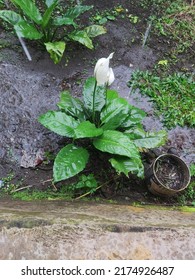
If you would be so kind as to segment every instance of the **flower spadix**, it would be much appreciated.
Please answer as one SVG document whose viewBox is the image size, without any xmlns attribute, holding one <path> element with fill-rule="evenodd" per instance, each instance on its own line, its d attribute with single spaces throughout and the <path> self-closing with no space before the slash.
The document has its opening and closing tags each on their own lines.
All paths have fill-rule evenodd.
<svg viewBox="0 0 195 280">
<path fill-rule="evenodd" d="M 98 86 L 105 85 L 111 85 L 113 82 L 115 78 L 114 75 L 112 68 L 109 67 L 110 58 L 111 60 L 112 58 L 114 53 L 112 53 L 106 58 L 100 58 L 97 62 L 95 66 L 94 73 L 95 79 L 96 77 L 97 84 Z"/>
</svg>

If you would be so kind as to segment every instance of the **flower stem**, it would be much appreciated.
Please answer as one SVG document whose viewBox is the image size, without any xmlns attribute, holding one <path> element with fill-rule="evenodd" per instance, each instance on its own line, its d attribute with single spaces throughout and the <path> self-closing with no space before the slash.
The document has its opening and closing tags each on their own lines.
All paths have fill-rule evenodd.
<svg viewBox="0 0 195 280">
<path fill-rule="evenodd" d="M 95 79 L 95 82 L 93 94 L 93 103 L 92 114 L 92 118 L 94 124 L 95 121 L 95 94 L 97 86 L 97 82 Z"/>
</svg>

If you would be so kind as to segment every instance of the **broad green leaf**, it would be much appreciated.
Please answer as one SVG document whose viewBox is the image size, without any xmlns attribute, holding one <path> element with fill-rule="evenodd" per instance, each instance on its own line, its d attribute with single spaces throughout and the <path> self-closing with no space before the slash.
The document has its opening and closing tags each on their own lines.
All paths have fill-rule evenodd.
<svg viewBox="0 0 195 280">
<path fill-rule="evenodd" d="M 121 125 L 121 124 L 126 118 L 129 108 L 129 103 L 123 98 L 115 98 L 106 105 L 103 109 L 100 116 L 102 124 L 102 128 L 105 130 L 111 130 L 115 129 Z"/>
<path fill-rule="evenodd" d="M 75 7 L 71 8 L 70 8 L 65 12 L 64 16 L 68 18 L 74 19 L 76 18 L 83 13 L 93 8 L 93 6 L 81 5 L 76 5 Z"/>
<path fill-rule="evenodd" d="M 52 60 L 53 60 L 55 64 L 59 63 L 62 58 L 66 46 L 65 42 L 61 42 L 62 41 L 58 42 L 51 42 L 45 43 L 46 48 L 48 52 L 49 53 Z"/>
<path fill-rule="evenodd" d="M 45 0 L 45 3 L 47 7 L 49 7 L 55 3 L 55 2 L 60 2 L 57 0 Z M 58 4 L 59 3 L 57 3 L 57 4 Z"/>
<path fill-rule="evenodd" d="M 103 26 L 97 25 L 93 25 L 89 26 L 84 29 L 89 37 L 92 38 L 106 33 L 107 32 L 105 28 Z"/>
<path fill-rule="evenodd" d="M 141 127 L 136 126 L 136 127 L 134 126 L 126 130 L 125 131 L 124 133 L 132 140 L 145 138 L 146 134 L 146 132 L 143 128 L 143 126 Z"/>
<path fill-rule="evenodd" d="M 7 22 L 13 25 L 17 24 L 18 22 L 23 21 L 23 19 L 20 15 L 13 11 L 5 10 L 1 10 L 0 13 L 0 18 L 1 18 Z"/>
<path fill-rule="evenodd" d="M 71 18 L 64 16 L 60 16 L 56 17 L 53 21 L 53 25 L 57 26 L 68 25 L 73 25 L 76 29 L 77 25 L 72 18 Z"/>
<path fill-rule="evenodd" d="M 54 0 L 56 1 L 52 1 L 53 3 L 52 2 L 46 10 L 43 16 L 42 23 L 42 27 L 45 28 L 46 28 L 52 17 L 51 16 L 53 11 L 57 5 L 58 4 L 58 0 Z"/>
<path fill-rule="evenodd" d="M 122 156 L 114 156 L 116 157 L 112 158 L 109 160 L 111 164 L 119 174 L 122 173 L 123 173 L 128 177 L 130 172 L 131 173 L 135 174 L 139 177 L 143 178 L 144 176 L 144 167 L 140 158 L 130 158 Z"/>
<path fill-rule="evenodd" d="M 19 21 L 18 23 L 14 25 L 15 32 L 16 32 L 19 37 L 22 37 L 27 39 L 36 40 L 41 39 L 43 36 L 43 34 L 38 31 L 33 25 L 31 25 L 25 21 Z"/>
<path fill-rule="evenodd" d="M 119 95 L 117 91 L 115 90 L 107 89 L 106 92 L 107 101 L 112 101 L 114 99 L 119 97 Z"/>
<path fill-rule="evenodd" d="M 39 122 L 47 128 L 56 133 L 62 136 L 71 137 L 69 138 L 74 138 L 75 134 L 74 131 L 77 126 L 78 126 L 79 122 L 77 121 L 72 117 L 62 112 L 54 111 L 48 111 L 48 112 L 40 116 L 38 120 L 39 120 Z"/>
<path fill-rule="evenodd" d="M 127 115 L 126 120 L 124 120 L 124 121 L 121 125 L 121 127 L 126 128 L 131 127 L 133 125 L 141 123 L 141 121 L 145 118 L 146 114 L 143 110 L 140 109 L 130 105 L 129 106 L 130 109 Z"/>
<path fill-rule="evenodd" d="M 150 149 L 161 146 L 166 143 L 167 138 L 167 134 L 166 131 L 150 132 L 145 132 L 144 130 L 140 129 L 134 129 L 132 132 L 127 134 L 125 133 L 135 144 L 138 148 L 143 148 Z"/>
<path fill-rule="evenodd" d="M 60 109 L 65 111 L 68 114 L 72 115 L 72 116 L 77 118 L 82 121 L 86 118 L 85 117 L 83 110 L 83 105 L 81 101 L 77 98 L 72 97 L 70 93 L 67 91 L 63 91 L 62 93 L 61 91 L 60 102 L 57 104 Z"/>
<path fill-rule="evenodd" d="M 97 83 L 94 77 L 91 77 L 87 79 L 84 85 L 83 92 L 84 106 L 85 104 L 86 109 L 88 109 L 91 113 L 93 109 L 93 103 L 94 105 L 94 111 L 99 112 L 100 112 L 103 107 L 105 104 L 106 95 L 105 94 L 105 87 L 101 86 L 97 86 Z M 94 104 L 93 101 L 93 96 L 94 98 Z M 95 90 L 95 94 L 94 96 L 94 92 Z"/>
<path fill-rule="evenodd" d="M 91 138 L 99 136 L 103 133 L 103 130 L 100 128 L 96 128 L 96 126 L 92 123 L 88 121 L 83 121 L 85 122 L 80 123 L 75 130 L 75 139 L 84 138 Z"/>
<path fill-rule="evenodd" d="M 91 40 L 88 36 L 86 32 L 82 30 L 78 31 L 76 30 L 74 31 L 69 34 L 68 35 L 68 36 L 71 40 L 76 41 L 82 44 L 88 48 L 91 49 L 93 49 L 93 45 Z"/>
<path fill-rule="evenodd" d="M 107 152 L 113 154 L 121 155 L 126 156 L 130 158 L 139 158 L 139 154 L 138 150 L 133 142 L 125 135 L 122 132 L 110 130 L 106 130 L 102 135 L 93 141 L 93 145 L 99 150 L 103 152 Z"/>
<path fill-rule="evenodd" d="M 60 151 L 57 155 L 54 162 L 53 171 L 54 181 L 56 182 L 64 180 L 74 176 L 80 172 L 84 169 L 88 161 L 89 155 L 87 150 L 81 147 L 77 147 L 72 144 L 69 144 L 60 150 Z"/>
<path fill-rule="evenodd" d="M 39 24 L 41 24 L 42 20 L 42 17 L 40 13 L 38 8 L 37 7 L 34 3 L 33 1 L 29 0 L 11 0 L 11 2 L 12 2 L 18 6 L 22 9 L 23 13 L 36 23 Z"/>
</svg>

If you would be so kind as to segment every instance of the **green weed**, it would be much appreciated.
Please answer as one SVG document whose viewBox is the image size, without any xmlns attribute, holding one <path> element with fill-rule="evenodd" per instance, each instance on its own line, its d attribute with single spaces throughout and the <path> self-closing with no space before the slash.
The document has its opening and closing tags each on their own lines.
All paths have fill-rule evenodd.
<svg viewBox="0 0 195 280">
<path fill-rule="evenodd" d="M 132 90 L 132 92 L 137 88 L 139 88 L 141 93 L 146 95 L 150 97 L 154 103 L 156 108 L 156 114 L 159 114 L 163 116 L 163 124 L 168 128 L 176 127 L 174 126 L 178 125 L 182 127 L 186 125 L 190 127 L 195 127 L 195 110 L 194 106 L 195 98 L 195 82 L 192 76 L 188 76 L 183 74 L 178 73 L 164 77 L 160 77 L 155 75 L 151 72 L 147 71 L 138 71 L 140 70 L 134 72 L 131 79 L 128 83 Z"/>
<path fill-rule="evenodd" d="M 117 6 L 112 9 L 106 9 L 103 11 L 97 11 L 96 14 L 91 17 L 91 22 L 96 23 L 101 25 L 105 24 L 109 21 L 113 21 L 117 19 L 119 17 L 124 17 L 125 11 L 125 9 L 120 5 L 118 6 Z"/>
</svg>

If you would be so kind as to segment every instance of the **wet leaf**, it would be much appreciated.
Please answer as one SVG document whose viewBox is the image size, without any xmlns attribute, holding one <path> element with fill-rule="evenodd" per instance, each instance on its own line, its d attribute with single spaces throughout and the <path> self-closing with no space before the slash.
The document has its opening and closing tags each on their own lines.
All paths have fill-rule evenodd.
<svg viewBox="0 0 195 280">
<path fill-rule="evenodd" d="M 112 158 L 109 160 L 111 164 L 119 174 L 122 173 L 124 173 L 128 178 L 129 173 L 133 173 L 137 175 L 139 177 L 143 178 L 144 174 L 144 168 L 140 158 L 129 158 L 122 156 L 114 156 L 116 157 Z"/>
<path fill-rule="evenodd" d="M 42 17 L 38 9 L 34 3 L 33 1 L 29 0 L 11 0 L 11 2 L 12 2 L 21 8 L 24 14 L 36 23 L 39 24 L 42 22 Z"/>
<path fill-rule="evenodd" d="M 0 13 L 0 18 L 1 18 L 7 22 L 13 25 L 17 24 L 18 22 L 23 21 L 23 19 L 20 15 L 13 11 L 3 10 L 1 10 Z"/>
<path fill-rule="evenodd" d="M 16 32 L 19 37 L 21 37 L 33 40 L 34 38 L 34 40 L 41 39 L 43 36 L 43 34 L 38 31 L 33 25 L 31 25 L 25 21 L 19 21 L 18 23 L 14 25 L 15 32 Z"/>
<path fill-rule="evenodd" d="M 80 123 L 75 130 L 75 139 L 82 138 L 91 138 L 99 136 L 103 133 L 103 130 L 100 128 L 96 128 L 96 126 L 92 123 L 88 121 L 83 121 L 85 122 Z"/>
<path fill-rule="evenodd" d="M 63 91 L 62 93 L 61 91 L 60 102 L 56 105 L 58 105 L 58 107 L 66 113 L 72 116 L 77 118 L 82 121 L 85 119 L 85 115 L 83 111 L 83 105 L 81 101 L 79 99 L 72 96 L 71 95 L 68 91 Z"/>
<path fill-rule="evenodd" d="M 54 164 L 53 171 L 54 181 L 56 182 L 64 180 L 74 176 L 80 172 L 84 169 L 88 161 L 89 155 L 87 150 L 81 147 L 77 147 L 72 144 L 69 144 L 60 150 L 60 151 L 56 157 Z"/>
<path fill-rule="evenodd" d="M 50 4 L 44 13 L 42 21 L 42 27 L 45 28 L 46 28 L 52 17 L 52 13 L 56 6 L 57 6 L 58 2 L 58 0 L 54 0 L 56 1 L 49 1 L 51 2 Z"/>
<path fill-rule="evenodd" d="M 102 128 L 105 130 L 111 130 L 115 129 L 121 125 L 121 124 L 126 118 L 129 108 L 129 103 L 123 98 L 115 98 L 106 105 L 102 111 L 100 116 L 102 124 Z"/>
<path fill-rule="evenodd" d="M 94 77 L 91 77 L 87 79 L 84 85 L 83 92 L 84 106 L 85 104 L 86 109 L 88 109 L 91 113 L 93 109 L 93 95 L 95 89 L 94 109 L 94 111 L 101 111 L 101 110 L 105 104 L 106 95 L 105 94 L 105 88 L 102 86 L 98 86 L 96 85 L 96 81 Z"/>
<path fill-rule="evenodd" d="M 59 63 L 62 58 L 63 55 L 65 50 L 66 45 L 65 42 L 61 42 L 61 41 L 59 42 L 53 42 L 53 43 L 51 42 L 45 43 L 46 48 L 49 53 L 51 58 L 54 62 L 55 64 Z"/>
<path fill-rule="evenodd" d="M 121 155 L 126 156 L 130 158 L 139 158 L 139 153 L 136 147 L 132 141 L 125 135 L 121 132 L 112 130 L 106 130 L 102 135 L 93 141 L 93 145 L 99 150 L 103 152 L 107 152 L 113 154 Z"/>
<path fill-rule="evenodd" d="M 40 116 L 38 120 L 39 120 L 39 122 L 47 128 L 56 133 L 60 135 L 73 138 L 75 135 L 74 131 L 77 126 L 78 126 L 79 122 L 77 121 L 72 117 L 62 112 L 54 111 L 48 111 L 48 112 Z"/>
<path fill-rule="evenodd" d="M 82 44 L 88 48 L 91 49 L 93 49 L 93 45 L 91 40 L 85 31 L 75 31 L 77 30 L 73 31 L 72 33 L 68 34 L 68 36 L 71 40 L 76 41 Z"/>
<path fill-rule="evenodd" d="M 85 30 L 88 36 L 93 38 L 94 37 L 101 35 L 106 33 L 106 29 L 102 26 L 98 25 L 92 25 L 87 27 L 86 26 Z"/>
</svg>

